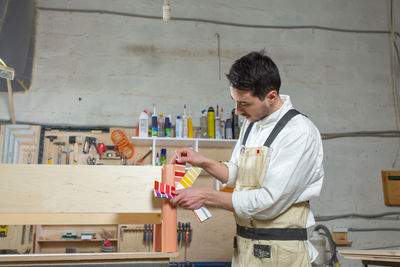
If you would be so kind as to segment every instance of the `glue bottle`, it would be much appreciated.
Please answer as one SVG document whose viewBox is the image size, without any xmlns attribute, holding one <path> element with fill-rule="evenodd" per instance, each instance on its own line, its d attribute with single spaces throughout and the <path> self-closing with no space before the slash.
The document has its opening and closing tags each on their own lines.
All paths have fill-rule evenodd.
<svg viewBox="0 0 400 267">
<path fill-rule="evenodd" d="M 161 151 L 160 163 L 162 167 L 165 163 L 166 165 L 166 149 L 164 148 L 162 148 Z"/>
<path fill-rule="evenodd" d="M 148 137 L 148 114 L 147 110 L 143 110 L 140 115 L 139 118 L 139 132 L 138 136 L 141 137 Z"/>
<path fill-rule="evenodd" d="M 165 137 L 165 120 L 163 114 L 164 113 L 160 113 L 159 115 L 158 122 L 158 136 L 161 137 Z"/>
<path fill-rule="evenodd" d="M 208 138 L 215 138 L 215 124 L 214 111 L 213 107 L 209 107 L 207 114 Z"/>
</svg>

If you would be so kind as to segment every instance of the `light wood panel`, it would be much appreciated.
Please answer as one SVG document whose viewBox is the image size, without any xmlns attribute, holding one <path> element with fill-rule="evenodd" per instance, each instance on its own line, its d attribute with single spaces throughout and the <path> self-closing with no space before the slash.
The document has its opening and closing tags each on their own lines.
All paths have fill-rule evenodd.
<svg viewBox="0 0 400 267">
<path fill-rule="evenodd" d="M 0 222 L 9 225 L 22 225 L 26 224 L 37 225 L 41 224 L 48 225 L 64 225 L 68 224 L 75 225 L 104 225 L 127 224 L 144 224 L 146 223 L 157 224 L 161 223 L 161 212 L 149 213 L 126 213 L 104 214 L 78 214 L 74 213 L 62 214 L 50 214 L 46 213 L 34 214 L 24 214 L 4 213 L 0 213 Z"/>
<path fill-rule="evenodd" d="M 0 214 L 34 214 L 34 216 L 26 216 L 27 221 L 20 221 L 20 224 L 30 224 L 40 214 L 48 218 L 48 214 L 83 214 L 81 216 L 100 214 L 107 218 L 107 214 L 124 214 L 129 213 L 150 214 L 153 219 L 155 214 L 160 214 L 161 200 L 154 198 L 152 191 L 154 180 L 161 180 L 161 167 L 149 166 L 102 166 L 46 165 L 24 165 L 0 164 L 0 180 L 1 184 L 0 191 Z M 96 224 L 103 224 L 99 220 Z M 102 219 L 100 215 L 96 218 Z"/>
<path fill-rule="evenodd" d="M 391 263 L 400 262 L 400 251 L 396 250 L 340 250 L 338 251 L 344 258 L 349 259 L 356 259 L 365 261 L 369 261 L 382 262 Z"/>
<path fill-rule="evenodd" d="M 132 252 L 130 253 L 90 253 L 68 254 L 46 254 L 24 255 L 0 255 L 0 265 L 7 265 L 12 264 L 14 267 L 17 263 L 20 267 L 21 265 L 44 264 L 62 264 L 73 263 L 77 264 L 88 263 L 99 263 L 103 264 L 110 263 L 115 263 L 148 262 L 169 262 L 170 259 L 176 257 L 178 253 L 143 252 L 139 253 Z"/>
</svg>

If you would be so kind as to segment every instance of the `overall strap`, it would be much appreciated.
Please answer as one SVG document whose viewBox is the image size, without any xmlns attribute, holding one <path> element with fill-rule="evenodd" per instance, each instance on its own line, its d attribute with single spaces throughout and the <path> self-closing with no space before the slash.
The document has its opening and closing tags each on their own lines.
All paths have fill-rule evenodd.
<svg viewBox="0 0 400 267">
<path fill-rule="evenodd" d="M 277 136 L 280 132 L 291 119 L 295 116 L 302 113 L 294 109 L 290 109 L 290 110 L 286 112 L 286 113 L 277 123 L 269 136 L 264 144 L 264 146 L 270 147 L 273 142 Z"/>
<path fill-rule="evenodd" d="M 242 142 L 242 145 L 245 145 L 249 134 L 252 128 L 254 123 L 252 121 L 247 128 Z"/>
</svg>

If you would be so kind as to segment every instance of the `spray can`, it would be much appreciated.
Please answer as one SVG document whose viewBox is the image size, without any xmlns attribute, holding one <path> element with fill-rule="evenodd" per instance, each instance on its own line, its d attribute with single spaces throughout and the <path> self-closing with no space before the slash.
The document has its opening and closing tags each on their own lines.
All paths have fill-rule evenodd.
<svg viewBox="0 0 400 267">
<path fill-rule="evenodd" d="M 209 107 L 207 114 L 207 120 L 208 138 L 215 138 L 215 118 L 214 111 L 213 107 Z"/>
<path fill-rule="evenodd" d="M 153 106 L 152 124 L 152 136 L 158 136 L 158 122 L 156 110 L 156 106 L 154 105 Z"/>
<path fill-rule="evenodd" d="M 225 139 L 226 138 L 225 135 L 225 120 L 223 118 L 223 108 L 221 108 L 220 123 L 220 127 L 219 132 L 220 130 L 221 139 Z"/>
<path fill-rule="evenodd" d="M 141 137 L 148 137 L 148 114 L 147 110 L 143 110 L 140 115 L 139 118 L 139 132 L 138 136 Z"/>
<path fill-rule="evenodd" d="M 234 139 L 238 139 L 239 137 L 239 120 L 238 115 L 235 114 L 235 109 L 236 108 L 232 109 L 232 123 L 233 137 Z"/>
<path fill-rule="evenodd" d="M 221 122 L 219 115 L 219 105 L 217 105 L 216 115 L 215 120 L 215 138 L 217 139 L 221 139 L 221 135 L 220 128 L 221 127 L 220 120 Z"/>
<path fill-rule="evenodd" d="M 227 119 L 226 121 L 225 128 L 225 138 L 228 139 L 233 139 L 232 124 L 232 123 L 231 119 Z"/>
<path fill-rule="evenodd" d="M 205 109 L 204 108 L 201 112 L 200 123 L 201 131 L 200 138 L 208 138 L 208 130 L 207 123 L 208 125 L 207 119 L 207 115 L 206 117 L 207 110 Z"/>
</svg>

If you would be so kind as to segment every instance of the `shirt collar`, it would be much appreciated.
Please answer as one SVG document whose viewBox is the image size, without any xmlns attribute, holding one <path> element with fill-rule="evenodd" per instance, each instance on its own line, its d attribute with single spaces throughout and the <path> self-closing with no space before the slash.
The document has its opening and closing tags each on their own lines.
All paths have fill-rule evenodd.
<svg viewBox="0 0 400 267">
<path fill-rule="evenodd" d="M 259 121 L 255 122 L 256 125 L 264 126 L 278 121 L 287 111 L 293 108 L 293 106 L 290 99 L 290 96 L 286 95 L 280 95 L 281 100 L 282 98 L 283 104 L 278 110 Z"/>
</svg>

